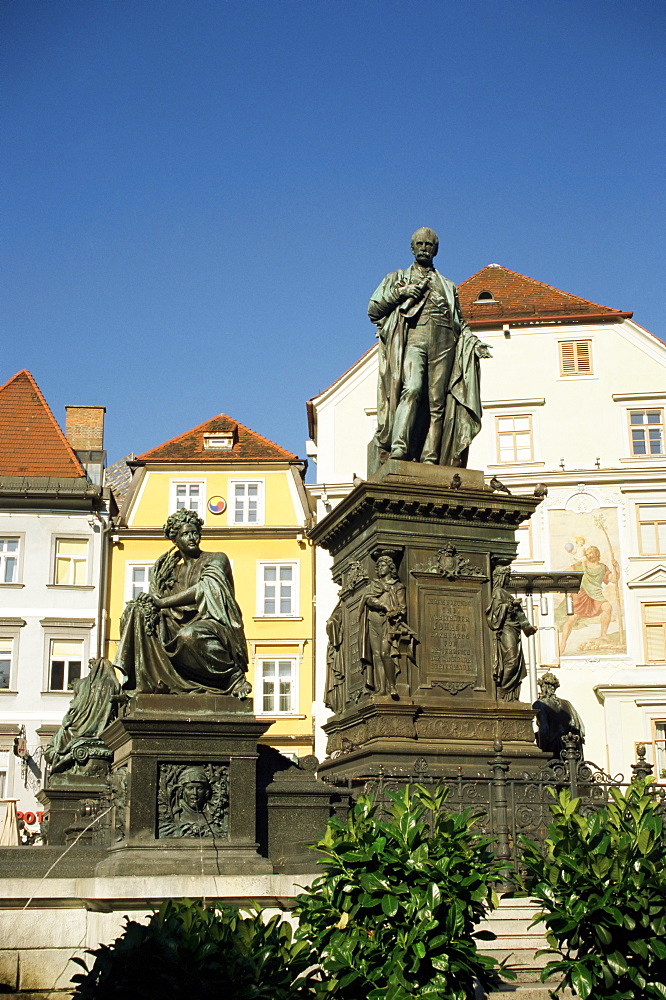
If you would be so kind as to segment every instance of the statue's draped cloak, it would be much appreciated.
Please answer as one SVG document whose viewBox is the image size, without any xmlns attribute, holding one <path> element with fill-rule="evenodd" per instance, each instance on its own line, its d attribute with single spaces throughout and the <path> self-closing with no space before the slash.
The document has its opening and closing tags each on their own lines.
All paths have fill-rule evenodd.
<svg viewBox="0 0 666 1000">
<path fill-rule="evenodd" d="M 396 677 L 400 672 L 400 643 L 403 639 L 409 641 L 413 646 L 414 634 L 403 620 L 406 610 L 406 588 L 400 581 L 384 582 L 378 579 L 370 582 L 359 606 L 360 659 L 367 687 L 376 690 L 382 687 L 380 678 L 376 676 L 376 669 L 382 669 L 381 662 L 377 663 L 373 654 L 373 637 L 375 641 L 375 650 L 379 650 L 383 643 L 388 654 L 395 661 Z"/>
<path fill-rule="evenodd" d="M 339 601 L 326 623 L 326 629 L 328 641 L 326 661 L 327 665 L 324 704 L 335 713 L 343 711 L 342 688 L 345 674 L 344 665 L 344 655 L 342 646 L 344 634 L 343 621 L 342 617 L 343 613 L 342 605 Z"/>
<path fill-rule="evenodd" d="M 527 673 L 521 639 L 521 626 L 513 616 L 512 611 L 514 597 L 505 588 L 494 588 L 491 603 L 486 612 L 488 624 L 494 635 L 494 662 L 493 673 L 499 697 L 504 700 L 517 700 L 519 696 L 520 686 Z"/>
<path fill-rule="evenodd" d="M 123 616 L 122 635 L 117 658 L 118 666 L 127 672 L 130 679 L 129 686 L 135 685 L 138 691 L 152 691 L 159 683 L 166 684 L 172 693 L 209 692 L 232 694 L 243 684 L 248 661 L 241 611 L 235 599 L 228 573 L 228 559 L 221 553 L 202 552 L 198 558 L 177 563 L 168 586 L 160 585 L 166 560 L 174 561 L 174 549 L 157 559 L 151 575 L 151 593 L 160 598 L 195 587 L 194 604 L 159 610 L 156 634 L 148 634 L 142 609 L 138 602 L 129 603 Z"/>
<path fill-rule="evenodd" d="M 89 674 L 74 682 L 74 692 L 72 700 L 60 727 L 54 735 L 45 751 L 46 760 L 52 767 L 57 765 L 61 758 L 67 755 L 69 748 L 74 741 L 81 738 L 98 739 L 109 722 L 113 707 L 113 699 L 120 694 L 121 686 L 116 676 L 113 664 L 109 660 L 102 658 L 91 662 Z"/>
<path fill-rule="evenodd" d="M 554 694 L 550 695 L 542 695 L 532 706 L 537 714 L 537 728 L 536 742 L 541 749 L 559 756 L 563 749 L 562 736 L 569 733 L 574 733 L 580 736 L 582 744 L 584 743 L 585 727 L 582 719 L 571 703 L 565 699 L 561 699 Z"/>
<path fill-rule="evenodd" d="M 481 427 L 482 408 L 481 403 L 479 361 L 474 350 L 478 340 L 462 317 L 455 284 L 437 272 L 448 306 L 456 339 L 456 351 L 446 399 L 439 465 L 465 464 L 466 450 Z M 418 279 L 419 274 L 410 268 L 388 274 L 370 299 L 369 317 L 377 324 L 380 342 L 377 405 L 377 428 L 375 440 L 381 450 L 390 452 L 393 424 L 403 385 L 403 363 L 409 327 L 408 320 L 416 316 L 423 307 L 424 300 L 415 303 L 404 312 L 396 305 L 400 287 Z"/>
</svg>

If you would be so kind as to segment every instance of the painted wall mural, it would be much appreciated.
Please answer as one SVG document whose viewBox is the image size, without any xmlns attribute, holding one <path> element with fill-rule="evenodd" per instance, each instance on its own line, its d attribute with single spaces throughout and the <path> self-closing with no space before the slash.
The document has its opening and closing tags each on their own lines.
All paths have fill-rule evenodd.
<svg viewBox="0 0 666 1000">
<path fill-rule="evenodd" d="M 573 615 L 567 615 L 565 598 L 555 607 L 555 620 L 559 641 L 560 655 L 574 655 L 589 656 L 591 652 L 614 654 L 626 654 L 626 636 L 624 620 L 617 507 L 601 507 L 591 511 L 549 510 L 551 564 L 554 570 L 583 572 L 580 591 L 573 595 Z"/>
</svg>

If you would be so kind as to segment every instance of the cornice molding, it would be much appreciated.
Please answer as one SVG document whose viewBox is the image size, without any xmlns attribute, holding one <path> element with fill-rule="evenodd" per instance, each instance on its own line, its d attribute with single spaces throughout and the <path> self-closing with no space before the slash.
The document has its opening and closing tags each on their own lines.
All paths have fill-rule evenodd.
<svg viewBox="0 0 666 1000">
<path fill-rule="evenodd" d="M 346 541 L 372 519 L 426 524 L 481 525 L 493 525 L 514 529 L 523 521 L 530 517 L 540 502 L 539 498 L 500 495 L 489 490 L 457 490 L 434 485 L 430 486 L 393 483 L 389 485 L 367 481 L 353 489 L 333 510 L 308 532 L 308 537 L 315 543 L 333 552 L 339 550 Z"/>
</svg>

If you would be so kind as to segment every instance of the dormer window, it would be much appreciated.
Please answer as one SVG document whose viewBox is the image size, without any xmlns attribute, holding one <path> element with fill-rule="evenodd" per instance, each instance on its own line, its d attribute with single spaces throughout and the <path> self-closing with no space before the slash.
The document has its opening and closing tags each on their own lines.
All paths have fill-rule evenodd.
<svg viewBox="0 0 666 1000">
<path fill-rule="evenodd" d="M 204 433 L 204 450 L 212 449 L 225 450 L 232 450 L 234 443 L 234 434 L 231 432 L 217 432 L 213 433 Z"/>
<path fill-rule="evenodd" d="M 488 290 L 484 290 L 479 292 L 476 299 L 474 304 L 489 302 L 497 302 L 492 292 Z"/>
</svg>

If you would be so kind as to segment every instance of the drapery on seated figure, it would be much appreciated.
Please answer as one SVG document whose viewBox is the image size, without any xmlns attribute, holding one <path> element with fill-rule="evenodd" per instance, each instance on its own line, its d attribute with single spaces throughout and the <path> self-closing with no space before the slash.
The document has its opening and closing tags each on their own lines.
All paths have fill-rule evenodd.
<svg viewBox="0 0 666 1000">
<path fill-rule="evenodd" d="M 118 665 L 128 676 L 128 688 L 141 692 L 168 691 L 172 693 L 216 693 L 245 698 L 251 690 L 245 676 L 248 658 L 241 611 L 235 599 L 232 573 L 228 557 L 223 552 L 203 552 L 200 547 L 202 521 L 194 511 L 180 510 L 168 517 L 164 527 L 165 536 L 176 546 L 158 558 L 151 572 L 150 591 L 127 604 L 121 622 L 121 636 L 117 659 Z"/>
<path fill-rule="evenodd" d="M 370 299 L 368 315 L 377 328 L 379 369 L 377 391 L 377 429 L 374 440 L 381 461 L 386 457 L 452 466 L 466 467 L 470 442 L 480 429 L 482 412 L 479 382 L 479 358 L 490 357 L 489 348 L 474 335 L 462 316 L 456 286 L 432 266 L 439 244 L 437 234 L 429 228 L 421 228 L 412 235 L 411 246 L 415 261 L 410 267 L 387 275 Z"/>
<path fill-rule="evenodd" d="M 400 658 L 406 644 L 406 650 L 413 659 L 416 635 L 406 623 L 407 610 L 405 585 L 398 578 L 396 564 L 393 554 L 387 551 L 375 553 L 377 578 L 369 583 L 359 605 L 359 640 L 366 687 L 377 694 L 388 694 L 397 699 L 398 695 L 396 684 L 400 669 Z"/>
<path fill-rule="evenodd" d="M 84 770 L 88 757 L 100 756 L 95 751 L 94 744 L 100 742 L 101 733 L 116 715 L 117 701 L 121 694 L 121 684 L 116 675 L 113 664 L 106 658 L 89 659 L 89 673 L 74 682 L 72 700 L 60 726 L 45 749 L 44 755 L 53 775 L 71 769 Z"/>
<path fill-rule="evenodd" d="M 510 574 L 510 566 L 499 566 L 494 569 L 491 604 L 485 612 L 489 626 L 494 633 L 494 657 L 493 676 L 496 684 L 498 697 L 503 700 L 512 701 L 518 699 L 520 686 L 527 674 L 521 640 L 521 632 L 527 636 L 535 634 L 538 628 L 529 622 L 521 603 L 505 588 Z"/>
<path fill-rule="evenodd" d="M 562 737 L 569 733 L 580 736 L 581 746 L 584 742 L 585 730 L 583 722 L 577 711 L 569 701 L 559 698 L 556 693 L 560 683 L 558 678 L 551 672 L 547 672 L 539 679 L 540 697 L 532 706 L 537 714 L 537 732 L 535 738 L 537 744 L 541 749 L 559 757 L 563 750 Z"/>
</svg>

